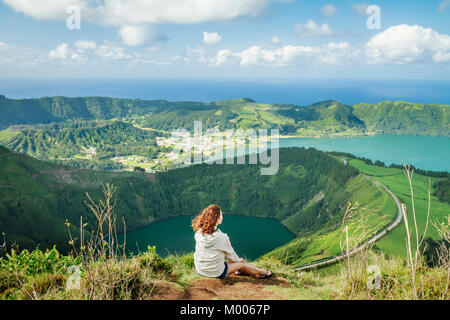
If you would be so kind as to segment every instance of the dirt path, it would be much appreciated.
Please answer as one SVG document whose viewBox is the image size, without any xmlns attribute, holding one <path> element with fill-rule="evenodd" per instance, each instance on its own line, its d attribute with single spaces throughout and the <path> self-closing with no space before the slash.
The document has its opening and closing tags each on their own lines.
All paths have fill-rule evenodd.
<svg viewBox="0 0 450 320">
<path fill-rule="evenodd" d="M 287 288 L 293 286 L 285 279 L 274 276 L 268 279 L 257 279 L 250 277 L 232 275 L 223 280 L 211 278 L 201 278 L 193 280 L 190 285 L 182 290 L 178 289 L 171 285 L 167 285 L 160 287 L 154 298 L 158 300 L 211 300 L 215 299 L 224 300 L 248 300 L 283 299 L 283 296 L 269 288 L 269 286 L 275 286 Z"/>
</svg>

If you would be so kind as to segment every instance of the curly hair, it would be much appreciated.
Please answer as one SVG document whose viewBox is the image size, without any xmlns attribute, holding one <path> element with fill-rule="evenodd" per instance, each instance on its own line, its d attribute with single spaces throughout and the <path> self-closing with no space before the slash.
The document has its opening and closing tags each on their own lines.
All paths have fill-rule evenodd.
<svg viewBox="0 0 450 320">
<path fill-rule="evenodd" d="M 216 224 L 219 218 L 220 218 L 220 214 L 221 210 L 219 206 L 215 204 L 212 204 L 207 207 L 198 215 L 192 220 L 192 227 L 195 233 L 199 230 L 204 234 L 212 234 L 215 230 Z"/>
</svg>

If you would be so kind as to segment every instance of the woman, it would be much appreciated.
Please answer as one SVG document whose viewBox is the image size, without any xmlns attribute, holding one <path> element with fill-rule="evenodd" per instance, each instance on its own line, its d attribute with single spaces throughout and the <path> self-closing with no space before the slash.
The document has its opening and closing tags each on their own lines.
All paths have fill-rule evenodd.
<svg viewBox="0 0 450 320">
<path fill-rule="evenodd" d="M 231 245 L 229 237 L 216 227 L 223 222 L 223 216 L 222 211 L 219 206 L 212 204 L 203 210 L 202 213 L 195 217 L 192 222 L 192 227 L 195 233 L 196 246 L 194 256 L 194 262 L 197 273 L 203 276 L 225 279 L 227 275 L 240 272 L 252 275 L 261 278 L 267 278 L 273 275 L 271 271 L 259 268 L 246 263 L 244 259 L 240 258 L 235 252 Z M 228 262 L 224 261 L 228 258 Z"/>
</svg>

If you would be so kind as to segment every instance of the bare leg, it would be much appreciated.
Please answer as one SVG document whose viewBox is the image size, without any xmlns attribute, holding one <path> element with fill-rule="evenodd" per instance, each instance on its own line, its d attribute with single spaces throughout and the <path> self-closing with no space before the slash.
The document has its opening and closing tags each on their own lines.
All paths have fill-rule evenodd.
<svg viewBox="0 0 450 320">
<path fill-rule="evenodd" d="M 245 273 L 248 274 L 256 276 L 263 276 L 267 274 L 267 270 L 245 263 L 239 262 L 228 262 L 228 268 L 227 275 L 229 275 L 235 272 L 236 271 L 240 271 Z"/>
</svg>

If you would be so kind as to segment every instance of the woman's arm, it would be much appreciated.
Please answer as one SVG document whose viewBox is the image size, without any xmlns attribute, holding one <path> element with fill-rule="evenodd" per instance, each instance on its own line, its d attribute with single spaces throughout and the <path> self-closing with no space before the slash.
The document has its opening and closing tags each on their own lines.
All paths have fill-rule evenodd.
<svg viewBox="0 0 450 320">
<path fill-rule="evenodd" d="M 241 258 L 237 255 L 232 246 L 228 236 L 227 234 L 223 234 L 224 236 L 222 249 L 225 254 L 225 258 L 230 260 L 234 262 L 240 262 Z"/>
</svg>

